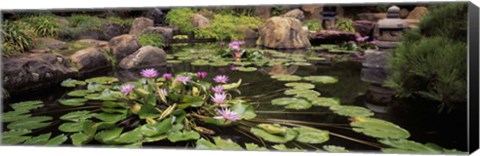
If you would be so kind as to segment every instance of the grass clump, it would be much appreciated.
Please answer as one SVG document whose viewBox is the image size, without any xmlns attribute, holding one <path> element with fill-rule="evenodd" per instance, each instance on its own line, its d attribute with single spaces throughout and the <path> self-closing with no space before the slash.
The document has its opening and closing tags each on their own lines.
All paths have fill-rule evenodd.
<svg viewBox="0 0 480 156">
<path fill-rule="evenodd" d="M 339 31 L 348 32 L 355 32 L 355 29 L 353 25 L 353 21 L 351 19 L 345 18 L 339 18 L 335 23 L 335 29 Z"/>
<path fill-rule="evenodd" d="M 34 29 L 28 24 L 22 21 L 11 21 L 7 20 L 3 22 L 3 23 L 1 32 L 3 41 L 2 44 L 2 55 L 7 57 L 18 54 L 25 51 L 30 49 L 33 45 L 33 41 L 37 38 L 37 34 L 36 34 Z"/>
<path fill-rule="evenodd" d="M 200 29 L 196 32 L 196 36 L 203 38 L 214 38 L 218 40 L 240 40 L 245 38 L 244 29 L 248 28 L 253 30 L 263 23 L 259 18 L 251 16 L 237 16 L 230 14 L 214 14 L 214 18 L 211 22 L 211 27 Z"/>
<path fill-rule="evenodd" d="M 319 31 L 323 29 L 323 28 L 320 22 L 316 20 L 306 20 L 308 21 L 304 21 L 302 24 L 303 26 L 307 26 L 309 30 L 314 31 Z"/>
<path fill-rule="evenodd" d="M 173 8 L 175 9 L 171 9 L 166 16 L 166 19 L 167 23 L 171 26 L 178 26 L 180 32 L 185 33 L 192 33 L 196 31 L 196 29 L 190 21 L 190 17 L 195 13 L 195 11 L 189 8 Z"/>
<path fill-rule="evenodd" d="M 164 39 L 163 35 L 156 33 L 147 33 L 139 36 L 139 40 L 142 46 L 146 46 L 148 45 L 157 47 L 162 48 L 165 46 Z"/>
</svg>

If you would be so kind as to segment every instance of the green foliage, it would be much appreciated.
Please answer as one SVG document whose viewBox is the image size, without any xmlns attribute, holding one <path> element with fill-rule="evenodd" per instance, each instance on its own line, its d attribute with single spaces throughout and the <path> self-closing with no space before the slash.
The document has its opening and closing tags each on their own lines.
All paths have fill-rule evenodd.
<svg viewBox="0 0 480 156">
<path fill-rule="evenodd" d="M 214 18 L 211 22 L 211 27 L 197 30 L 195 35 L 202 38 L 214 38 L 218 40 L 239 40 L 245 38 L 244 29 L 246 28 L 253 29 L 258 27 L 263 22 L 259 18 L 251 16 L 235 16 L 231 14 L 214 14 Z"/>
<path fill-rule="evenodd" d="M 34 29 L 32 29 L 30 25 L 22 21 L 11 21 L 7 20 L 3 22 L 2 31 L 1 29 L 3 41 L 2 46 L 2 55 L 7 57 L 13 55 L 18 54 L 27 50 L 31 48 L 33 43 L 32 43 L 36 38 L 37 36 Z"/>
<path fill-rule="evenodd" d="M 276 6 L 278 7 L 273 7 L 271 11 L 272 16 L 278 16 L 286 12 L 286 9 L 285 8 L 281 6 Z"/>
<path fill-rule="evenodd" d="M 149 45 L 161 48 L 165 46 L 164 42 L 164 38 L 163 35 L 156 33 L 148 33 L 140 35 L 139 40 L 142 46 L 146 46 Z"/>
<path fill-rule="evenodd" d="M 62 28 L 63 34 L 65 34 L 70 38 L 76 38 L 86 31 L 93 30 L 101 31 L 106 24 L 111 23 L 117 24 L 122 26 L 123 27 L 130 27 L 133 21 L 134 20 L 130 18 L 124 19 L 118 18 L 116 17 L 102 18 L 95 16 L 88 15 L 82 14 L 76 14 L 67 18 L 70 24 L 69 27 Z"/>
<path fill-rule="evenodd" d="M 433 10 L 420 21 L 418 29 L 411 30 L 405 34 L 400 45 L 396 49 L 388 63 L 389 68 L 394 72 L 385 85 L 396 90 L 399 97 L 404 97 L 419 96 L 441 102 L 439 106 L 439 112 L 446 108 L 451 109 L 459 103 L 465 104 L 467 92 L 467 67 L 466 20 L 467 8 L 465 4 L 447 4 L 439 7 Z"/>
<path fill-rule="evenodd" d="M 29 24 L 30 26 L 35 32 L 39 37 L 56 37 L 60 31 L 60 27 L 55 18 L 55 16 L 51 15 L 38 15 L 36 16 L 28 16 L 21 19 L 20 20 L 25 22 Z"/>
<path fill-rule="evenodd" d="M 308 20 L 303 22 L 303 26 L 307 26 L 309 30 L 315 31 L 319 31 L 323 29 L 321 23 L 319 21 L 315 20 Z"/>
<path fill-rule="evenodd" d="M 191 33 L 195 31 L 196 29 L 192 24 L 190 20 L 190 17 L 195 13 L 194 10 L 193 10 L 189 8 L 173 8 L 175 9 L 171 9 L 166 16 L 166 20 L 169 25 L 174 26 L 178 26 L 180 32 L 185 33 Z"/>
<path fill-rule="evenodd" d="M 355 32 L 355 29 L 353 25 L 353 21 L 351 19 L 345 18 L 339 18 L 335 23 L 335 29 L 339 31 L 350 32 Z"/>
</svg>

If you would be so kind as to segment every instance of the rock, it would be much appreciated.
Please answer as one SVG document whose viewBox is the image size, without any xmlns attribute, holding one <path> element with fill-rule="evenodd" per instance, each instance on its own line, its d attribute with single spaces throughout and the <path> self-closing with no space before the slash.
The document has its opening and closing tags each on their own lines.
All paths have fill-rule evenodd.
<svg viewBox="0 0 480 156">
<path fill-rule="evenodd" d="M 35 46 L 35 47 L 42 48 L 48 48 L 52 50 L 63 50 L 68 48 L 66 42 L 65 42 L 50 38 L 39 38 L 34 42 Z"/>
<path fill-rule="evenodd" d="M 145 12 L 144 12 L 142 16 L 153 20 L 155 25 L 162 25 L 166 24 L 165 21 L 166 14 L 163 12 L 161 8 L 153 8 L 151 9 L 150 9 Z"/>
<path fill-rule="evenodd" d="M 140 35 L 145 28 L 149 27 L 153 27 L 154 25 L 154 21 L 148 18 L 142 17 L 138 17 L 140 18 L 135 18 L 133 22 L 132 21 L 132 26 L 129 33 L 130 35 L 134 35 L 136 36 Z"/>
<path fill-rule="evenodd" d="M 266 20 L 270 18 L 271 14 L 271 12 L 272 8 L 270 7 L 255 7 L 254 11 L 254 15 L 260 18 L 261 19 Z"/>
<path fill-rule="evenodd" d="M 341 5 L 337 5 L 336 8 L 336 17 L 339 18 L 344 18 L 344 12 L 345 12 L 342 6 Z"/>
<path fill-rule="evenodd" d="M 365 60 L 364 60 L 362 64 L 364 67 L 373 68 L 386 68 L 386 65 L 389 53 L 385 51 L 371 50 L 366 50 L 364 53 Z"/>
<path fill-rule="evenodd" d="M 109 41 L 108 45 L 117 62 L 124 58 L 125 57 L 133 53 L 141 47 L 141 45 L 137 37 L 133 35 L 130 35 L 127 34 L 119 36 L 113 38 Z"/>
<path fill-rule="evenodd" d="M 91 39 L 82 39 L 75 42 L 86 44 L 88 44 L 100 47 L 108 46 L 108 41 L 97 40 Z"/>
<path fill-rule="evenodd" d="M 285 17 L 290 17 L 295 18 L 301 21 L 303 21 L 305 19 L 305 15 L 304 15 L 303 11 L 302 11 L 299 9 L 296 9 L 289 11 L 282 16 Z"/>
<path fill-rule="evenodd" d="M 258 33 L 254 30 L 246 27 L 242 27 L 243 33 L 244 31 L 245 39 L 254 39 L 258 38 Z"/>
<path fill-rule="evenodd" d="M 363 82 L 367 82 L 372 84 L 383 85 L 384 83 L 388 78 L 388 74 L 386 70 L 382 68 L 369 68 L 364 67 L 361 69 L 361 73 L 360 75 L 361 79 Z"/>
<path fill-rule="evenodd" d="M 411 29 L 416 28 L 418 24 L 420 21 L 421 20 L 413 19 L 404 19 L 404 20 L 408 25 L 409 29 Z"/>
<path fill-rule="evenodd" d="M 409 10 L 404 8 L 403 7 L 400 11 L 400 18 L 406 18 L 409 14 Z"/>
<path fill-rule="evenodd" d="M 169 43 L 171 40 L 173 36 L 174 32 L 173 28 L 165 27 L 149 27 L 143 30 L 142 34 L 149 33 L 157 33 L 161 34 L 164 38 L 165 43 Z"/>
<path fill-rule="evenodd" d="M 306 5 L 301 7 L 304 13 L 306 19 L 309 20 L 320 20 L 322 18 L 321 14 L 323 11 L 323 5 Z"/>
<path fill-rule="evenodd" d="M 64 17 L 59 16 L 55 16 L 55 19 L 59 27 L 66 27 L 70 26 L 70 22 Z"/>
<path fill-rule="evenodd" d="M 103 49 L 99 47 L 90 47 L 78 51 L 73 54 L 70 58 L 72 62 L 76 65 L 77 69 L 81 72 L 91 72 L 97 70 L 106 68 L 111 66 L 110 62 L 106 57 L 104 53 L 104 49 Z"/>
<path fill-rule="evenodd" d="M 136 51 L 136 52 L 126 57 L 120 62 L 119 67 L 125 69 L 142 68 L 146 67 L 161 66 L 166 65 L 166 53 L 161 49 L 156 47 L 150 46 L 144 46 Z"/>
<path fill-rule="evenodd" d="M 386 13 L 361 13 L 357 14 L 357 15 L 360 21 L 361 20 L 366 20 L 375 22 L 379 20 L 384 19 L 388 16 L 387 15 Z"/>
<path fill-rule="evenodd" d="M 52 51 L 48 48 L 35 48 L 37 49 L 32 49 L 28 51 L 31 53 L 49 53 Z"/>
<path fill-rule="evenodd" d="M 118 36 L 124 34 L 124 32 L 125 28 L 121 25 L 114 23 L 108 23 L 103 26 L 103 36 L 99 39 L 105 40 L 109 40 L 116 36 Z"/>
<path fill-rule="evenodd" d="M 79 37 L 73 38 L 74 39 L 92 39 L 99 40 L 103 38 L 104 38 L 104 34 L 102 30 L 90 29 L 88 30 L 86 30 L 82 32 L 79 32 Z"/>
<path fill-rule="evenodd" d="M 363 36 L 371 36 L 371 33 L 372 35 L 376 23 L 371 21 L 363 20 L 356 20 L 358 21 L 353 21 L 353 25 L 355 29 L 355 31 L 359 33 Z"/>
<path fill-rule="evenodd" d="M 194 27 L 199 28 L 199 29 L 211 27 L 209 26 L 211 25 L 209 20 L 205 17 L 197 13 L 198 14 L 193 14 L 190 18 L 190 22 L 192 23 Z"/>
<path fill-rule="evenodd" d="M 328 41 L 331 43 L 337 43 L 354 40 L 358 37 L 357 36 L 355 33 L 351 32 L 346 32 L 334 30 L 322 30 L 317 32 L 311 33 L 311 37 L 315 39 L 327 40 Z"/>
<path fill-rule="evenodd" d="M 425 7 L 415 7 L 408 15 L 406 18 L 409 19 L 413 19 L 420 20 L 421 18 L 422 17 L 429 12 L 427 8 Z"/>
<path fill-rule="evenodd" d="M 50 86 L 54 84 L 58 83 L 63 80 L 74 75 L 75 71 L 71 70 L 68 63 L 67 59 L 63 56 L 59 54 L 48 53 L 44 54 L 40 53 L 24 53 L 14 57 L 4 58 L 2 62 L 3 68 L 2 67 L 3 79 L 3 86 L 8 92 L 13 94 L 26 91 L 30 91 L 32 90 Z"/>
<path fill-rule="evenodd" d="M 257 41 L 257 44 L 262 45 L 268 48 L 290 49 L 301 48 L 305 48 L 311 46 L 310 42 L 308 38 L 308 31 L 303 30 L 301 22 L 297 19 L 289 17 L 273 17 L 269 19 L 260 27 L 259 32 L 260 37 Z"/>
</svg>

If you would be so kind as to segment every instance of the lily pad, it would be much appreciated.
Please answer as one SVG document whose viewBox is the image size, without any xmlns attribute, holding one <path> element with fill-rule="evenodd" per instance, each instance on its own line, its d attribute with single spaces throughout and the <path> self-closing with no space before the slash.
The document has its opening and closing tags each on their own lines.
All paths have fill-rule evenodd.
<svg viewBox="0 0 480 156">
<path fill-rule="evenodd" d="M 393 148 L 381 148 L 382 152 L 389 153 L 421 153 L 438 154 L 443 152 L 436 150 L 435 149 L 420 143 L 413 141 L 402 139 L 394 139 L 396 140 L 390 139 L 383 139 L 378 141 L 381 143 L 392 147 Z"/>
<path fill-rule="evenodd" d="M 69 79 L 62 81 L 61 86 L 66 87 L 71 87 L 82 86 L 86 85 L 86 82 L 73 79 L 69 78 Z"/>
<path fill-rule="evenodd" d="M 394 139 L 405 139 L 409 137 L 410 137 L 410 133 L 406 130 L 390 122 L 385 121 L 383 120 L 371 118 L 355 117 L 354 117 L 352 122 L 349 124 L 354 128 L 352 129 L 356 132 L 362 133 L 368 136 L 385 139 L 387 138 Z"/>
<path fill-rule="evenodd" d="M 32 116 L 32 115 L 28 113 L 28 110 L 19 110 L 15 111 L 11 111 L 3 113 L 2 114 L 2 122 L 6 123 L 15 121 L 28 118 Z"/>
<path fill-rule="evenodd" d="M 60 119 L 70 121 L 79 122 L 79 121 L 88 119 L 94 116 L 95 116 L 95 114 L 90 112 L 90 111 L 85 110 L 83 111 L 77 111 L 68 113 L 60 117 Z"/>
<path fill-rule="evenodd" d="M 304 80 L 311 81 L 313 83 L 327 84 L 336 83 L 338 81 L 335 77 L 327 76 L 307 76 L 303 78 Z"/>
<path fill-rule="evenodd" d="M 167 63 L 170 64 L 178 64 L 183 62 L 179 60 L 178 60 L 167 60 Z"/>
<path fill-rule="evenodd" d="M 198 66 L 205 66 L 209 64 L 209 61 L 205 60 L 196 60 L 192 62 L 191 61 L 191 65 Z"/>
<path fill-rule="evenodd" d="M 227 139 L 225 140 L 219 137 L 215 137 L 214 138 L 213 137 L 215 144 L 219 149 L 224 150 L 243 150 L 243 148 L 239 145 L 231 140 L 232 139 Z"/>
<path fill-rule="evenodd" d="M 83 133 L 79 132 L 79 133 L 72 134 L 70 137 L 71 141 L 72 139 L 72 144 L 76 146 L 80 146 L 89 142 L 89 136 Z"/>
<path fill-rule="evenodd" d="M 67 122 L 62 124 L 57 128 L 61 131 L 64 132 L 80 132 L 83 128 L 84 123 L 82 122 Z"/>
<path fill-rule="evenodd" d="M 270 77 L 273 79 L 275 79 L 279 81 L 300 81 L 302 78 L 300 76 L 292 75 L 275 75 Z"/>
<path fill-rule="evenodd" d="M 307 100 L 296 98 L 278 98 L 271 101 L 272 105 L 278 105 L 285 106 L 286 109 L 297 109 L 295 110 L 309 109 L 312 105 Z"/>
<path fill-rule="evenodd" d="M 48 142 L 44 144 L 46 145 L 53 146 L 57 146 L 62 144 L 69 139 L 68 138 L 66 135 L 63 134 L 61 134 L 57 136 L 47 141 Z"/>
<path fill-rule="evenodd" d="M 313 128 L 305 127 L 297 127 L 293 128 L 295 130 L 299 133 L 297 137 L 296 136 L 296 141 L 312 144 L 318 144 L 323 143 L 329 140 L 329 132 L 325 130 L 321 130 Z"/>
<path fill-rule="evenodd" d="M 374 113 L 367 109 L 362 107 L 354 106 L 345 106 L 340 105 L 336 106 L 333 106 L 329 107 L 333 112 L 339 115 L 351 117 L 366 117 L 373 116 L 374 114 Z"/>
<path fill-rule="evenodd" d="M 294 63 L 290 63 L 290 65 L 299 66 L 311 66 L 312 64 L 308 62 L 292 62 Z"/>
<path fill-rule="evenodd" d="M 312 105 L 317 106 L 322 106 L 327 107 L 336 106 L 340 105 L 340 101 L 339 100 L 334 98 L 321 97 L 318 97 L 309 99 L 311 101 Z"/>
<path fill-rule="evenodd" d="M 85 80 L 85 82 L 90 83 L 105 84 L 111 84 L 115 82 L 118 82 L 119 81 L 118 78 L 114 77 L 109 77 L 103 76 L 101 77 L 96 77 Z"/>
<path fill-rule="evenodd" d="M 315 88 L 315 85 L 310 83 L 296 82 L 292 82 L 290 83 L 286 83 L 285 86 L 294 88 L 295 89 L 311 89 Z"/>
<path fill-rule="evenodd" d="M 280 135 L 280 134 L 278 135 L 272 134 L 264 130 L 257 128 L 252 128 L 251 127 L 250 132 L 259 137 L 267 141 L 275 143 L 285 143 L 290 141 L 294 139 L 298 134 L 298 132 L 294 130 L 290 129 L 287 129 L 285 133 L 286 134 Z"/>
<path fill-rule="evenodd" d="M 7 128 L 11 130 L 16 129 L 25 129 L 29 130 L 36 129 L 48 126 L 50 125 L 50 122 L 46 122 L 52 120 L 52 117 L 46 116 L 35 116 L 33 117 L 27 118 L 15 121 L 7 125 Z"/>
<path fill-rule="evenodd" d="M 299 147 L 289 148 L 285 145 L 283 144 L 276 144 L 278 145 L 273 145 L 272 148 L 273 148 L 280 151 L 306 151 L 306 150 L 298 148 Z"/>
<path fill-rule="evenodd" d="M 196 147 L 195 147 L 196 149 L 205 150 L 212 150 L 219 149 L 215 144 L 209 141 L 202 138 L 201 138 L 197 140 L 196 143 Z"/>
<path fill-rule="evenodd" d="M 246 72 L 252 72 L 257 70 L 257 68 L 253 67 L 237 67 L 238 72 L 239 71 Z"/>
<path fill-rule="evenodd" d="M 88 101 L 87 99 L 79 98 L 72 98 L 70 99 L 62 99 L 58 101 L 61 104 L 67 106 L 80 106 L 84 105 L 86 101 Z"/>
<path fill-rule="evenodd" d="M 252 143 L 245 143 L 245 146 L 247 150 L 254 151 L 267 151 L 268 149 L 264 147 L 259 147 L 259 145 Z"/>
<path fill-rule="evenodd" d="M 117 139 L 119 137 L 123 130 L 123 128 L 112 128 L 112 129 L 101 131 L 96 134 L 94 138 L 98 141 L 100 142 L 109 144 L 114 143 L 115 139 Z"/>
<path fill-rule="evenodd" d="M 145 136 L 150 137 L 161 135 L 165 133 L 171 129 L 172 127 L 172 123 L 173 119 L 172 117 L 164 119 L 160 122 L 150 124 L 146 124 L 141 126 L 138 128 L 141 133 Z"/>
<path fill-rule="evenodd" d="M 115 139 L 115 142 L 122 143 L 134 143 L 138 142 L 142 140 L 143 136 L 140 131 L 141 130 L 135 129 L 130 131 L 129 131 L 122 134 L 119 137 Z"/>
<path fill-rule="evenodd" d="M 87 90 L 76 90 L 72 91 L 66 94 L 69 96 L 76 97 L 83 97 L 91 93 L 91 91 Z"/>
<path fill-rule="evenodd" d="M 101 120 L 105 122 L 111 123 L 115 123 L 124 119 L 127 118 L 126 114 L 112 113 L 98 113 L 100 114 L 96 114 L 94 117 Z"/>
<path fill-rule="evenodd" d="M 186 141 L 191 140 L 196 140 L 200 138 L 200 134 L 194 131 L 175 131 L 168 133 L 167 139 L 172 142 Z"/>
<path fill-rule="evenodd" d="M 18 144 L 23 142 L 31 138 L 30 136 L 23 136 L 32 132 L 31 130 L 21 129 L 19 130 L 12 130 L 4 132 L 1 133 L 2 144 Z"/>
<path fill-rule="evenodd" d="M 219 61 L 215 61 L 208 64 L 211 66 L 218 67 L 227 66 L 230 64 L 227 62 Z"/>
<path fill-rule="evenodd" d="M 338 153 L 342 152 L 342 153 L 346 152 L 350 152 L 344 148 L 346 147 L 337 146 L 333 145 L 324 145 L 323 148 L 324 149 L 329 152 L 333 152 Z"/>
<path fill-rule="evenodd" d="M 31 139 L 26 140 L 23 144 L 30 145 L 42 145 L 47 143 L 51 135 L 51 133 L 45 133 L 47 134 L 42 134 L 38 136 L 30 138 Z"/>
<path fill-rule="evenodd" d="M 44 105 L 42 101 L 23 101 L 25 102 L 20 102 L 12 104 L 10 104 L 10 108 L 11 106 L 14 110 L 19 111 L 27 111 L 43 107 Z"/>
<path fill-rule="evenodd" d="M 255 109 L 252 105 L 239 103 L 236 103 L 231 106 L 231 110 L 237 114 L 238 119 L 252 119 L 256 117 Z"/>
<path fill-rule="evenodd" d="M 308 57 L 305 59 L 309 60 L 316 61 L 321 61 L 326 60 L 326 58 L 320 57 L 310 56 L 312 57 Z"/>
</svg>

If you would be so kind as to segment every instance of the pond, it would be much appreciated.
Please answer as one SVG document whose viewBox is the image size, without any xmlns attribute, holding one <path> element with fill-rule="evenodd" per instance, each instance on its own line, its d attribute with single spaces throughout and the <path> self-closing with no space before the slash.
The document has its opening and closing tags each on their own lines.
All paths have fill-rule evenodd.
<svg viewBox="0 0 480 156">
<path fill-rule="evenodd" d="M 241 79 L 241 84 L 238 89 L 229 91 L 232 97 L 241 99 L 253 107 L 255 112 L 255 118 L 244 119 L 238 124 L 219 126 L 219 122 L 211 124 L 200 124 L 205 131 L 201 136 L 206 139 L 210 136 L 220 136 L 224 142 L 214 137 L 210 137 L 216 144 L 208 143 L 195 139 L 181 139 L 188 134 L 181 134 L 180 141 L 173 143 L 171 138 L 158 138 L 154 141 L 139 143 L 135 142 L 117 143 L 106 143 L 112 145 L 124 145 L 136 147 L 174 147 L 178 148 L 187 147 L 201 149 L 241 149 L 226 139 L 230 139 L 241 146 L 247 143 L 253 143 L 261 147 L 282 150 L 287 146 L 289 150 L 302 149 L 311 151 L 324 150 L 333 152 L 352 151 L 378 151 L 385 149 L 392 149 L 398 153 L 409 149 L 396 146 L 395 139 L 407 139 L 424 144 L 430 142 L 441 146 L 440 150 L 455 149 L 463 151 L 467 150 L 466 121 L 466 111 L 458 111 L 448 114 L 437 114 L 433 103 L 419 99 L 411 99 L 405 100 L 395 99 L 388 103 L 377 103 L 370 101 L 367 95 L 375 86 L 362 80 L 361 76 L 362 66 L 360 62 L 352 61 L 333 62 L 329 60 L 308 60 L 312 64 L 284 65 L 276 65 L 261 67 L 256 67 L 255 71 L 241 71 L 236 67 L 231 65 L 205 66 L 192 65 L 193 60 L 187 58 L 182 62 L 172 61 L 165 67 L 155 67 L 159 73 L 206 72 L 206 77 L 202 79 L 213 83 L 212 79 L 218 75 L 225 75 L 229 77 L 228 83 L 235 83 Z M 64 106 L 57 100 L 70 98 L 68 93 L 82 87 L 68 88 L 58 85 L 50 88 L 21 95 L 16 95 L 8 99 L 4 99 L 3 112 L 9 112 L 13 110 L 9 105 L 17 102 L 33 100 L 41 100 L 46 106 L 31 111 L 32 116 L 49 116 L 54 118 L 48 125 L 33 129 L 29 136 L 51 133 L 51 138 L 62 134 L 71 135 L 77 131 L 59 130 L 59 126 L 70 121 L 60 120 L 61 116 L 74 111 L 88 110 L 92 113 L 99 113 L 105 110 L 94 100 L 78 106 Z M 120 82 L 136 81 L 142 78 L 139 70 L 123 70 L 117 69 L 103 72 L 94 76 L 110 76 L 118 78 Z M 171 60 L 177 52 L 194 51 L 201 51 L 212 44 L 207 44 L 198 46 L 189 45 L 174 47 L 167 51 Z M 118 122 L 116 126 L 123 126 L 123 132 L 135 129 L 146 121 L 129 118 Z M 258 124 L 263 124 L 280 129 L 288 127 L 286 134 L 280 135 L 274 133 L 264 134 L 274 130 L 259 126 L 258 131 L 252 130 Z M 360 124 L 370 118 L 380 119 L 385 121 L 372 121 L 372 125 L 358 126 L 359 132 L 353 131 L 351 124 L 355 122 Z M 90 137 L 84 140 L 85 146 L 94 146 L 102 144 L 100 139 Z M 296 129 L 303 137 L 297 136 L 296 141 L 288 138 L 289 129 Z M 306 80 L 307 76 L 327 76 L 318 83 Z M 312 52 L 306 50 L 281 52 L 285 54 L 304 55 Z M 325 102 L 315 105 L 308 102 L 311 94 Z M 304 78 L 299 81 L 294 77 L 275 77 L 275 75 L 292 75 Z M 62 144 L 68 145 L 72 144 L 72 139 L 60 139 Z M 301 125 L 317 128 L 312 130 L 300 130 Z M 391 129 L 392 131 L 383 132 L 375 127 Z M 4 132 L 9 127 L 9 123 L 3 122 Z M 219 143 L 225 143 L 232 147 L 220 147 Z M 291 106 L 283 103 L 294 99 Z M 268 124 L 280 124 L 284 127 L 276 127 Z M 317 139 L 312 141 L 307 138 L 312 137 Z M 388 135 L 400 135 L 397 138 Z M 284 79 L 292 81 L 278 81 Z M 420 150 L 412 152 L 426 152 Z M 303 90 L 314 90 L 305 92 Z M 260 150 L 252 147 L 253 150 Z M 297 89 L 303 87 L 307 89 Z M 302 103 L 307 100 L 307 104 Z"/>
</svg>

